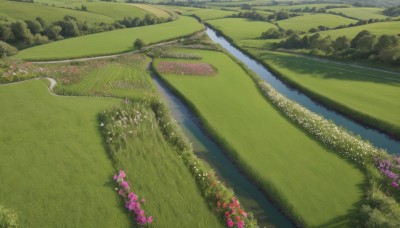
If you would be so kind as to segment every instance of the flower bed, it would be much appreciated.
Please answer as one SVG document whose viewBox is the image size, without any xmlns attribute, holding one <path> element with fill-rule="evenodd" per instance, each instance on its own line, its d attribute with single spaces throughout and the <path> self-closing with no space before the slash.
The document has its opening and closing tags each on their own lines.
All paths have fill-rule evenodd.
<svg viewBox="0 0 400 228">
<path fill-rule="evenodd" d="M 211 65 L 207 63 L 197 63 L 175 62 L 170 62 L 162 61 L 157 64 L 157 69 L 159 73 L 175 74 L 182 75 L 190 75 L 209 76 L 214 75 L 217 73 L 215 68 Z"/>
<path fill-rule="evenodd" d="M 118 191 L 118 194 L 124 199 L 125 203 L 125 207 L 134 215 L 136 223 L 139 225 L 144 226 L 153 222 L 153 217 L 151 216 L 146 217 L 145 212 L 145 211 L 142 206 L 145 204 L 145 197 L 140 200 L 138 195 L 131 191 L 129 183 L 124 179 L 126 176 L 125 172 L 122 170 L 120 170 L 119 173 L 114 175 L 113 179 L 118 183 L 118 187 L 114 188 Z"/>
</svg>

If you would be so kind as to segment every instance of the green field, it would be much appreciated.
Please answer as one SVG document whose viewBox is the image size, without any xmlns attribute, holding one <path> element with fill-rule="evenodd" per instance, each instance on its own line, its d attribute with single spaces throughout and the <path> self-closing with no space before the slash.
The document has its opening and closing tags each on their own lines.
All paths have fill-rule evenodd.
<svg viewBox="0 0 400 228">
<path fill-rule="evenodd" d="M 348 221 L 348 216 L 354 212 L 362 199 L 363 191 L 364 176 L 360 170 L 325 148 L 287 120 L 259 93 L 255 84 L 238 65 L 227 56 L 222 53 L 209 51 L 179 50 L 180 52 L 197 53 L 202 56 L 201 62 L 206 62 L 214 65 L 218 70 L 218 75 L 206 77 L 167 74 L 161 76 L 175 89 L 196 109 L 206 124 L 230 150 L 231 154 L 240 165 L 250 176 L 261 184 L 262 189 L 266 190 L 297 221 L 301 221 L 304 226 L 344 226 Z M 155 63 L 162 61 L 178 61 L 159 59 Z"/>
<path fill-rule="evenodd" d="M 384 19 L 388 17 L 384 15 L 383 14 L 383 8 L 376 8 L 370 7 L 372 8 L 362 7 L 353 7 L 349 8 L 340 8 L 327 10 L 330 12 L 341 13 L 344 15 L 355 18 L 364 20 L 375 19 Z"/>
<path fill-rule="evenodd" d="M 83 5 L 87 6 L 88 12 L 92 12 L 97 14 L 106 16 L 111 18 L 115 20 L 121 20 L 125 18 L 123 17 L 138 17 L 142 18 L 147 14 L 152 14 L 152 13 L 146 10 L 130 5 L 123 3 L 100 2 L 71 2 L 73 3 L 64 4 L 63 7 L 73 8 L 78 7 L 80 8 Z"/>
<path fill-rule="evenodd" d="M 168 143 L 163 136 L 153 112 L 149 105 L 138 102 L 134 104 L 135 110 L 141 113 L 142 121 L 135 127 L 126 144 L 123 148 L 115 151 L 109 151 L 117 169 L 122 169 L 126 171 L 133 191 L 140 196 L 146 198 L 146 214 L 153 215 L 155 227 L 173 227 L 178 223 L 183 227 L 220 227 L 221 225 L 218 219 L 208 207 L 201 195 L 193 177 L 174 149 Z M 142 55 L 128 55 L 109 62 L 97 61 L 85 63 L 90 65 L 90 71 L 81 81 L 68 85 L 63 85 L 59 91 L 70 92 L 74 94 L 114 96 L 136 100 L 144 100 L 150 97 L 157 97 L 156 92 L 150 77 L 146 72 L 146 68 L 150 60 Z M 112 137 L 116 140 L 115 136 L 106 134 L 106 137 Z M 109 120 L 111 124 L 115 126 L 113 121 Z"/>
<path fill-rule="evenodd" d="M 247 39 L 252 39 L 259 38 L 262 32 L 264 32 L 271 28 L 276 28 L 276 26 L 268 22 L 256 21 L 252 21 L 247 19 L 241 18 L 226 18 L 224 19 L 219 19 L 207 21 L 210 24 L 215 28 L 222 31 L 226 35 L 235 40 L 235 42 L 240 40 Z"/>
<path fill-rule="evenodd" d="M 39 16 L 43 18 L 46 22 L 52 22 L 62 20 L 64 16 L 68 15 L 76 18 L 81 21 L 86 21 L 90 23 L 101 22 L 111 23 L 115 20 L 107 16 L 95 13 L 66 9 L 48 6 L 30 3 L 26 3 L 13 1 L 0 1 L 0 13 L 8 15 L 14 19 L 29 20 L 33 20 Z"/>
<path fill-rule="evenodd" d="M 139 27 L 89 35 L 64 40 L 44 45 L 33 47 L 22 51 L 16 56 L 22 59 L 36 60 L 73 58 L 120 53 L 133 50 L 133 42 L 138 38 L 142 39 L 147 44 L 160 42 L 182 36 L 188 35 L 202 29 L 202 26 L 193 18 L 182 16 L 180 18 L 174 21 L 150 26 Z"/>
<path fill-rule="evenodd" d="M 307 32 L 312 28 L 316 28 L 319 26 L 324 26 L 332 28 L 336 27 L 340 25 L 347 25 L 351 23 L 356 23 L 357 21 L 343 17 L 329 14 L 304 14 L 306 15 L 293 17 L 285 20 L 277 21 L 280 27 L 286 30 L 290 29 L 302 31 Z"/>
<path fill-rule="evenodd" d="M 0 86 L 0 96 L 8 99 L 0 99 L 0 104 L 3 110 L 0 119 L 0 177 L 1 181 L 0 196 L 0 203 L 15 210 L 19 217 L 18 222 L 21 227 L 114 227 L 129 227 L 129 221 L 113 188 L 110 184 L 110 179 L 114 171 L 113 165 L 102 145 L 102 139 L 98 130 L 97 114 L 109 107 L 119 103 L 118 99 L 74 97 L 59 97 L 51 95 L 43 82 L 38 80 L 34 80 L 17 84 Z"/>
<path fill-rule="evenodd" d="M 373 34 L 379 36 L 385 34 L 394 35 L 399 34 L 400 28 L 400 21 L 394 21 L 392 22 L 384 22 L 369 24 L 361 26 L 358 26 L 347 28 L 336 30 L 331 30 L 320 32 L 319 32 L 322 37 L 328 36 L 328 35 L 335 39 L 340 36 L 346 36 L 352 39 L 353 38 L 360 32 L 363 30 L 367 30 L 369 31 Z"/>
<path fill-rule="evenodd" d="M 365 115 L 371 117 L 400 129 L 400 104 L 396 98 L 400 97 L 400 73 L 390 73 L 369 68 L 357 67 L 353 67 L 349 65 L 299 56 L 295 55 L 266 51 L 260 52 L 254 51 L 253 53 L 264 61 L 273 68 L 281 73 L 286 78 L 303 88 L 325 99 L 331 100 L 352 111 L 345 112 L 353 116 L 360 116 Z M 369 124 L 379 125 L 379 123 L 370 121 Z M 342 108 L 335 107 L 341 110 Z"/>
<path fill-rule="evenodd" d="M 157 16 L 158 17 L 167 18 L 171 16 L 169 13 L 155 6 L 150 5 L 146 4 L 130 4 L 131 6 L 139 8 L 151 13 Z"/>
<path fill-rule="evenodd" d="M 278 11 L 285 10 L 304 9 L 308 7 L 310 9 L 315 7 L 317 10 L 321 8 L 323 8 L 327 6 L 343 6 L 343 4 L 313 4 L 287 5 L 280 4 L 280 5 L 262 6 L 254 6 L 253 8 L 264 10 L 273 10 Z"/>
<path fill-rule="evenodd" d="M 151 78 L 147 77 L 146 68 L 150 62 L 150 58 L 146 58 L 142 55 L 130 55 L 128 56 L 120 57 L 118 61 L 105 64 L 105 62 L 101 60 L 94 64 L 90 65 L 90 71 L 77 83 L 70 84 L 68 83 L 64 83 L 62 77 L 56 78 L 60 85 L 56 87 L 56 92 L 67 95 L 74 95 L 78 94 L 82 95 L 109 96 L 124 98 L 128 98 L 135 100 L 153 97 L 155 92 L 154 88 L 151 84 Z"/>
<path fill-rule="evenodd" d="M 225 17 L 230 16 L 233 14 L 238 13 L 234 11 L 219 10 L 215 9 L 199 9 L 201 10 L 191 11 L 183 14 L 185 15 L 195 15 L 203 21 L 214 19 L 224 18 Z"/>
</svg>

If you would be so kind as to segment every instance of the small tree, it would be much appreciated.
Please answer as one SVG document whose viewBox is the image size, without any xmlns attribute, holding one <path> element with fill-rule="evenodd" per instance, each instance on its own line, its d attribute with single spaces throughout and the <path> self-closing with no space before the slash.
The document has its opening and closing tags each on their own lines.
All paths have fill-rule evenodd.
<svg viewBox="0 0 400 228">
<path fill-rule="evenodd" d="M 134 41 L 133 46 L 137 49 L 141 49 L 144 45 L 145 47 L 145 43 L 139 38 L 138 38 Z"/>
</svg>

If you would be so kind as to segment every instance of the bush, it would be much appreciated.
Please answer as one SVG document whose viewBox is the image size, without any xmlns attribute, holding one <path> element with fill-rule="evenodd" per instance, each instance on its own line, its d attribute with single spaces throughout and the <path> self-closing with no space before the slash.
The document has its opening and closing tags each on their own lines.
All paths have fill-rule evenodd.
<svg viewBox="0 0 400 228">
<path fill-rule="evenodd" d="M 14 47 L 6 43 L 7 42 L 0 41 L 0 58 L 14 55 L 18 53 L 18 50 Z"/>
<path fill-rule="evenodd" d="M 3 228 L 13 228 L 18 227 L 17 223 L 18 217 L 16 213 L 14 211 L 7 209 L 1 205 L 0 206 L 0 227 Z"/>
<path fill-rule="evenodd" d="M 141 49 L 144 45 L 145 47 L 145 45 L 144 41 L 139 38 L 138 38 L 134 41 L 133 46 L 137 49 Z"/>
</svg>

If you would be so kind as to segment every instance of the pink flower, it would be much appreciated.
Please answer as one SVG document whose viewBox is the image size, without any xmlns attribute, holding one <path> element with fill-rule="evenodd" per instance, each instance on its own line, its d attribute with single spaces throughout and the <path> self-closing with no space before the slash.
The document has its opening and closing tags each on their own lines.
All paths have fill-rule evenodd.
<svg viewBox="0 0 400 228">
<path fill-rule="evenodd" d="M 139 215 L 144 216 L 145 212 L 144 210 L 140 210 Z"/>
<path fill-rule="evenodd" d="M 125 178 L 126 176 L 125 172 L 122 170 L 120 170 L 119 173 L 119 177 L 121 178 Z"/>
<path fill-rule="evenodd" d="M 125 193 L 123 189 L 120 189 L 119 191 L 119 195 L 122 196 L 124 196 Z"/>
<path fill-rule="evenodd" d="M 246 219 L 247 217 L 248 216 L 246 212 L 244 212 L 243 215 Z"/>
<path fill-rule="evenodd" d="M 239 221 L 238 223 L 237 221 L 237 227 L 239 228 L 243 228 L 245 223 L 243 221 Z"/>
<path fill-rule="evenodd" d="M 153 222 L 153 220 L 152 216 L 149 216 L 147 219 L 147 223 L 149 223 L 149 224 Z"/>
<path fill-rule="evenodd" d="M 128 182 L 124 181 L 121 183 L 121 186 L 125 188 L 127 190 L 131 189 L 130 188 Z"/>
<path fill-rule="evenodd" d="M 116 180 L 118 179 L 118 176 L 116 175 L 114 175 L 113 179 Z"/>
<path fill-rule="evenodd" d="M 145 198 L 142 198 L 141 202 L 144 203 L 145 203 Z"/>
<path fill-rule="evenodd" d="M 234 222 L 229 218 L 227 221 L 227 226 L 229 227 L 233 227 L 234 226 Z"/>
<path fill-rule="evenodd" d="M 391 186 L 395 188 L 395 189 L 399 188 L 399 184 L 395 181 L 394 180 L 391 184 Z"/>
<path fill-rule="evenodd" d="M 128 195 L 128 198 L 131 199 L 133 198 L 135 194 L 132 192 L 131 191 Z"/>
</svg>

